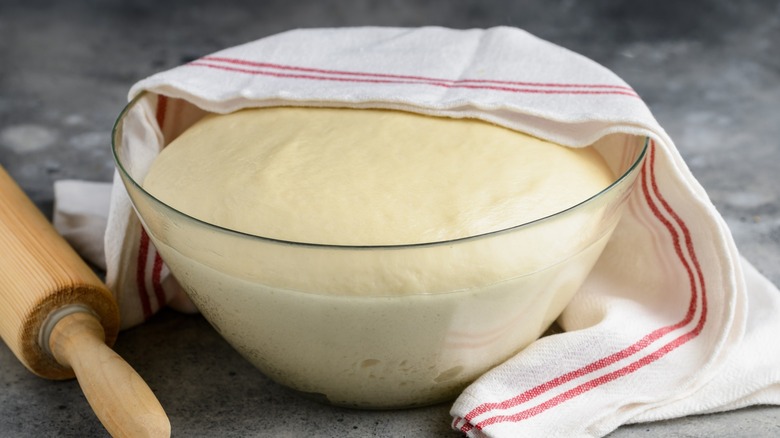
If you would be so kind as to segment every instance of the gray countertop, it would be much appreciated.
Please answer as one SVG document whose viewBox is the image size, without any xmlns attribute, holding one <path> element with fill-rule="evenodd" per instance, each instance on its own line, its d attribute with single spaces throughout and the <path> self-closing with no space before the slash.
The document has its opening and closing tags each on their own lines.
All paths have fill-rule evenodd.
<svg viewBox="0 0 780 438">
<path fill-rule="evenodd" d="M 780 4 L 775 1 L 730 2 L 697 0 L 684 2 L 535 0 L 531 1 L 315 1 L 307 2 L 203 0 L 157 2 L 150 0 L 57 1 L 53 0 L 0 1 L 0 162 L 47 215 L 52 211 L 52 181 L 68 178 L 110 181 L 113 169 L 109 146 L 110 129 L 132 83 L 154 73 L 223 48 L 292 28 L 364 25 L 420 26 L 430 24 L 461 28 L 506 25 L 521 27 L 541 37 L 588 56 L 618 73 L 637 90 L 674 140 L 688 164 L 728 222 L 739 248 L 774 284 L 780 284 L 780 22 Z M 405 411 L 359 411 L 336 408 L 305 400 L 270 381 L 232 350 L 201 317 L 164 311 L 144 325 L 121 333 L 115 349 L 135 367 L 156 393 L 171 419 L 174 436 L 460 436 L 449 429 L 448 404 Z M 4 345 L 0 345 L 0 436 L 106 436 L 74 381 L 52 382 L 31 375 Z M 621 427 L 611 437 L 683 436 L 690 437 L 731 436 L 780 437 L 780 407 L 760 406 L 733 412 Z"/>
</svg>

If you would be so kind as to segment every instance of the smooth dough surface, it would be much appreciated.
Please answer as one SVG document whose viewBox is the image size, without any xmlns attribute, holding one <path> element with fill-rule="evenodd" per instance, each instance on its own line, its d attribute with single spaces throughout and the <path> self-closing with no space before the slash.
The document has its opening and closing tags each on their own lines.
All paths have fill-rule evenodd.
<svg viewBox="0 0 780 438">
<path fill-rule="evenodd" d="M 615 178 L 600 155 L 592 148 L 567 148 L 478 120 L 442 118 L 390 110 L 275 107 L 243 110 L 226 115 L 209 115 L 195 124 L 167 146 L 155 160 L 144 182 L 145 189 L 162 201 L 187 214 L 210 223 L 251 234 L 289 241 L 344 245 L 392 245 L 433 242 L 483 234 L 541 218 L 586 200 L 612 183 Z"/>
</svg>

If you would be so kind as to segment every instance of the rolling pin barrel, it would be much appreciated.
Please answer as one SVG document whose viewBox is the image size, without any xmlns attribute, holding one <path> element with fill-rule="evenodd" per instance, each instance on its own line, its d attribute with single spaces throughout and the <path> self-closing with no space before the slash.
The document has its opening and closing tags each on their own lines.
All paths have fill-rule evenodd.
<svg viewBox="0 0 780 438">
<path fill-rule="evenodd" d="M 0 335 L 21 362 L 31 371 L 39 376 L 51 379 L 63 379 L 75 377 L 73 370 L 58 363 L 46 350 L 40 339 L 43 325 L 50 314 L 63 307 L 76 304 L 90 310 L 96 315 L 104 329 L 107 345 L 112 345 L 117 336 L 119 325 L 119 314 L 117 306 L 111 294 L 90 267 L 86 265 L 4 170 L 0 168 L 0 263 Z"/>
<path fill-rule="evenodd" d="M 119 311 L 113 296 L 97 276 L 54 229 L 43 215 L 5 171 L 0 166 L 0 336 L 23 365 L 35 374 L 48 379 L 64 379 L 77 377 L 87 399 L 105 427 L 114 436 L 170 436 L 170 423 L 156 397 L 134 370 L 111 349 L 119 331 Z"/>
</svg>

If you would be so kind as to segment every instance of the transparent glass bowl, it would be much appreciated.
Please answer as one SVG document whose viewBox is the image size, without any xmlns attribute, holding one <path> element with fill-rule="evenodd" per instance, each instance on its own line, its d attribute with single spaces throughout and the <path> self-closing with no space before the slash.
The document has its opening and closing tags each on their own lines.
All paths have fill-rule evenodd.
<svg viewBox="0 0 780 438">
<path fill-rule="evenodd" d="M 269 377 L 286 386 L 332 404 L 369 409 L 402 408 L 426 405 L 454 398 L 467 384 L 536 340 L 560 314 L 593 267 L 618 222 L 645 154 L 646 139 L 609 135 L 595 145 L 619 177 L 612 185 L 584 202 L 545 218 L 500 231 L 450 241 L 394 246 L 339 246 L 281 241 L 229 230 L 194 219 L 155 199 L 141 187 L 161 137 L 145 121 L 154 120 L 154 99 L 144 94 L 126 107 L 117 121 L 113 135 L 113 150 L 117 168 L 140 220 L 168 267 L 203 315 L 228 342 Z"/>
</svg>

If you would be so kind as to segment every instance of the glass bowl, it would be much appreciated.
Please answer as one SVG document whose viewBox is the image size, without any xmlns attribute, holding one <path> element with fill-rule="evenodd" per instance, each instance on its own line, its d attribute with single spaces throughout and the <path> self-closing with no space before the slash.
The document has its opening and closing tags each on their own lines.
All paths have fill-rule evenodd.
<svg viewBox="0 0 780 438">
<path fill-rule="evenodd" d="M 455 398 L 472 380 L 514 355 L 538 338 L 556 319 L 586 278 L 616 227 L 648 146 L 645 138 L 610 135 L 593 144 L 618 176 L 610 186 L 580 204 L 547 217 L 495 232 L 449 241 L 391 246 L 340 246 L 282 241 L 238 232 L 200 221 L 166 205 L 147 193 L 141 185 L 163 137 L 153 122 L 156 97 L 146 93 L 129 104 L 117 120 L 113 134 L 113 151 L 116 165 L 139 219 L 171 272 L 207 320 L 240 353 L 273 380 L 305 394 L 336 405 L 370 409 L 406 408 L 431 404 Z"/>
</svg>

